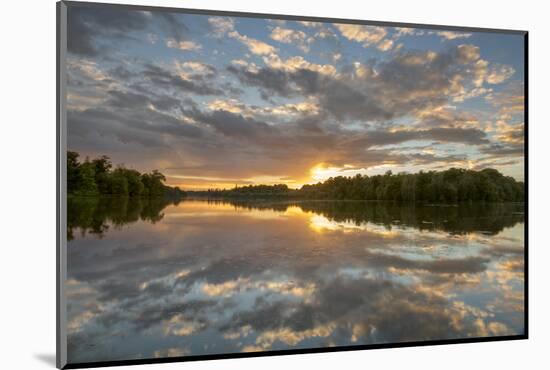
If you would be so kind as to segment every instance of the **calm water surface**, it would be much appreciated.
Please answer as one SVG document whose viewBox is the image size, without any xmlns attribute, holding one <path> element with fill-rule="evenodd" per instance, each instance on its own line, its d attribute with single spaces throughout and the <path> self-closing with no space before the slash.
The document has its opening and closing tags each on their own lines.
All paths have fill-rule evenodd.
<svg viewBox="0 0 550 370">
<path fill-rule="evenodd" d="M 302 348 L 520 334 L 524 332 L 523 312 L 524 298 L 524 222 L 522 205 L 416 206 L 361 202 L 212 202 L 193 200 L 167 205 L 160 202 L 122 199 L 72 199 L 68 203 L 68 362 L 82 362 Z"/>
</svg>

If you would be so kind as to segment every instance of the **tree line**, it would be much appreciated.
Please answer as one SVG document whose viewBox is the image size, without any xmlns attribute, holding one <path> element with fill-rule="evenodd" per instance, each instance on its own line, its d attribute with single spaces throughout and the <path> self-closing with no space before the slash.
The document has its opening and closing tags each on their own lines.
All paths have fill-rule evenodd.
<svg viewBox="0 0 550 370">
<path fill-rule="evenodd" d="M 490 168 L 479 171 L 455 168 L 442 171 L 422 171 L 413 174 L 403 173 L 393 174 L 390 170 L 383 175 L 370 176 L 358 174 L 352 177 L 332 177 L 325 181 L 310 185 L 304 185 L 299 189 L 290 189 L 286 184 L 268 185 L 251 185 L 229 189 L 211 189 L 207 191 L 189 193 L 194 195 L 211 198 L 238 197 L 250 198 L 273 197 L 282 197 L 306 199 L 357 200 L 369 200 L 415 202 L 454 203 L 474 201 L 497 202 L 523 202 L 525 197 L 524 183 Z"/>
<path fill-rule="evenodd" d="M 80 154 L 74 151 L 67 151 L 67 188 L 68 194 L 82 196 L 108 195 L 119 196 L 144 197 L 165 197 L 173 199 L 177 199 L 185 196 L 185 193 L 178 187 L 171 187 L 164 184 L 166 180 L 165 176 L 157 170 L 147 173 L 141 173 L 137 170 L 125 168 L 122 164 L 114 168 L 109 157 L 104 155 L 90 160 L 87 156 L 84 161 L 80 161 Z"/>
</svg>

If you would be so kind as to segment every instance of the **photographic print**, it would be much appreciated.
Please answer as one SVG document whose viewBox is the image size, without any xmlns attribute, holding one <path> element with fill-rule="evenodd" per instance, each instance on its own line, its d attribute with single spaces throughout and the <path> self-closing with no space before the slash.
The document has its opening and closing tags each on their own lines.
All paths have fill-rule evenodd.
<svg viewBox="0 0 550 370">
<path fill-rule="evenodd" d="M 58 366 L 71 367 L 291 353 L 526 338 L 526 32 L 354 21 L 64 2 L 59 5 L 60 53 L 60 202 L 59 351 Z"/>
</svg>

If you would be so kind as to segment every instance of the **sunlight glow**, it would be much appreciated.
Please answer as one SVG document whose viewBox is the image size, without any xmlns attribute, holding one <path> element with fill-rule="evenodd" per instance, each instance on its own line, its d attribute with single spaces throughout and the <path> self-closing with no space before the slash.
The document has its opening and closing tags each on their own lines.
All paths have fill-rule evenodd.
<svg viewBox="0 0 550 370">
<path fill-rule="evenodd" d="M 310 169 L 310 176 L 313 182 L 313 183 L 322 182 L 332 177 L 343 176 L 349 177 L 354 176 L 358 174 L 367 174 L 367 168 L 359 168 L 349 164 L 344 164 L 343 167 L 332 166 L 328 166 L 323 163 L 319 163 Z"/>
</svg>

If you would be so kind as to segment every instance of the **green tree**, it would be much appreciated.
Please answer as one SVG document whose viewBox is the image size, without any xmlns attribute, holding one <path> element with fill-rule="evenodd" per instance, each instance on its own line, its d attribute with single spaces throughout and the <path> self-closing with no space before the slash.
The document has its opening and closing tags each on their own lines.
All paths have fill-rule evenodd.
<svg viewBox="0 0 550 370">
<path fill-rule="evenodd" d="M 78 173 L 79 173 L 78 189 L 77 192 L 81 195 L 94 195 L 98 193 L 97 186 L 95 182 L 95 172 L 93 164 L 87 159 L 84 163 L 80 164 Z"/>
<path fill-rule="evenodd" d="M 112 164 L 108 156 L 104 155 L 91 161 L 94 167 L 95 173 L 95 180 L 99 193 L 103 194 L 107 194 L 111 193 L 112 186 L 111 181 L 110 171 L 112 167 Z"/>
<path fill-rule="evenodd" d="M 127 180 L 128 184 L 128 194 L 135 197 L 141 195 L 143 191 L 144 187 L 144 185 L 141 180 L 141 175 L 138 171 L 134 170 L 125 170 L 125 176 Z"/>
<path fill-rule="evenodd" d="M 78 152 L 71 151 L 67 151 L 67 185 L 68 193 L 74 193 L 77 189 L 79 185 L 80 177 L 79 167 L 80 165 L 78 160 L 79 156 Z"/>
<path fill-rule="evenodd" d="M 128 181 L 125 175 L 125 171 L 121 168 L 117 168 L 110 176 L 111 194 L 115 195 L 126 196 L 129 194 L 128 189 Z"/>
</svg>

